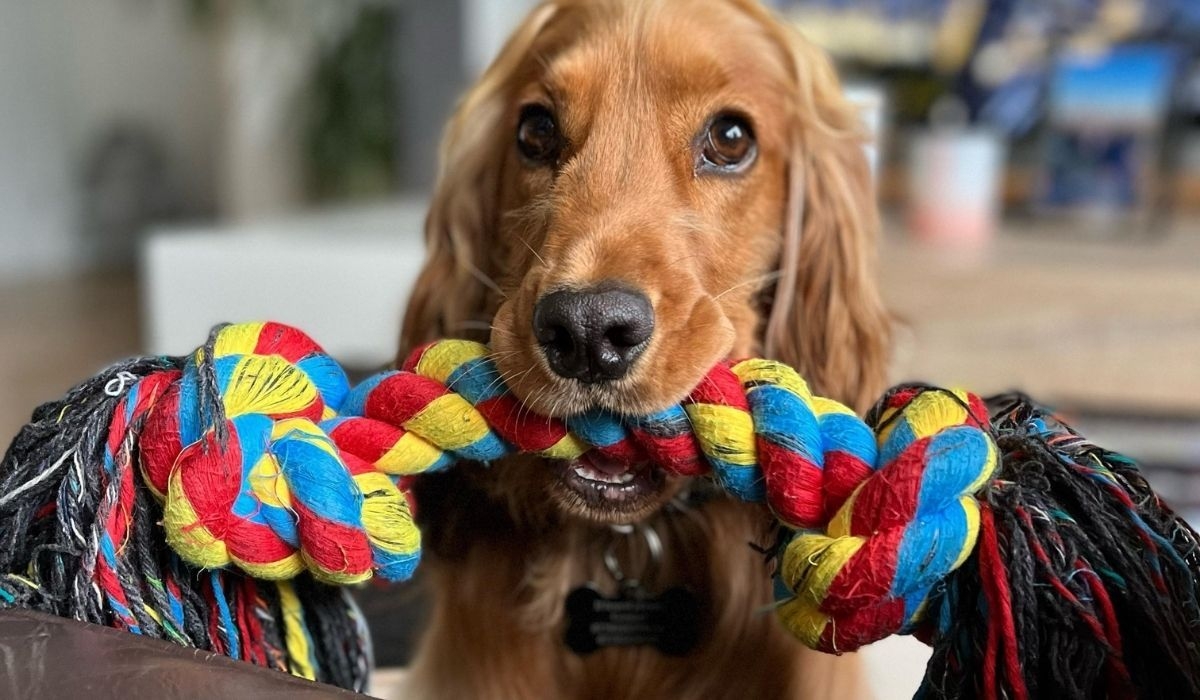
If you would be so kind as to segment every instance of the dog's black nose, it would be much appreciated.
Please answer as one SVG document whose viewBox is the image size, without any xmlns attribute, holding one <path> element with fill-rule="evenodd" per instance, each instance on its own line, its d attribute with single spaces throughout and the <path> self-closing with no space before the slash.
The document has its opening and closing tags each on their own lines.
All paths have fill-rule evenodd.
<svg viewBox="0 0 1200 700">
<path fill-rule="evenodd" d="M 618 379 L 626 374 L 634 361 L 648 345 L 654 329 L 654 309 L 644 294 L 626 288 L 602 286 L 582 291 L 561 290 L 545 295 L 536 303 L 533 316 L 534 333 L 552 370 L 562 377 L 592 383 Z"/>
</svg>

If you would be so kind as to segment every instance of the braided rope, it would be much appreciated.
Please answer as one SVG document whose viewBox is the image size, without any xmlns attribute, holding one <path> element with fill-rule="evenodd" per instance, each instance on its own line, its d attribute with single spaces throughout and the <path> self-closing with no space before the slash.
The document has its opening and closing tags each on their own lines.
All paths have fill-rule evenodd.
<svg viewBox="0 0 1200 700">
<path fill-rule="evenodd" d="M 235 565 L 258 579 L 286 579 L 309 569 L 321 581 L 342 584 L 366 580 L 374 570 L 391 579 L 407 578 L 417 563 L 418 537 L 407 499 L 392 479 L 336 447 L 320 422 L 334 417 L 350 386 L 343 370 L 303 333 L 277 323 L 231 325 L 217 331 L 209 364 L 202 348 L 191 356 L 178 377 L 155 403 L 142 409 L 147 418 L 139 440 L 142 470 L 150 490 L 164 501 L 163 523 L 169 544 L 190 563 L 207 569 Z M 206 407 L 200 400 L 204 381 L 214 381 L 221 405 Z"/>
<path fill-rule="evenodd" d="M 569 460 L 593 449 L 617 460 L 652 462 L 669 473 L 710 477 L 734 497 L 766 504 L 782 525 L 776 567 L 779 617 L 806 644 L 827 651 L 847 651 L 890 634 L 913 632 L 934 646 L 922 693 L 934 697 L 989 695 L 1012 697 L 1199 694 L 1200 549 L 1195 532 L 1157 496 L 1131 461 L 1088 442 L 1023 395 L 995 398 L 992 417 L 972 394 L 920 386 L 892 388 L 863 421 L 839 403 L 813 395 L 793 369 L 759 359 L 715 366 L 682 403 L 646 417 L 595 412 L 559 419 L 533 415 L 508 392 L 482 345 L 448 340 L 419 349 L 400 371 L 377 375 L 352 390 L 342 369 L 303 333 L 269 322 L 218 328 L 191 357 L 137 358 L 112 367 L 36 410 L 0 461 L 0 607 L 20 606 L 130 630 L 350 688 L 363 689 L 370 654 L 360 615 L 340 585 L 377 575 L 400 580 L 413 573 L 421 547 L 405 489 L 411 476 L 467 459 L 488 462 L 518 451 Z"/>
<path fill-rule="evenodd" d="M 211 359 L 198 349 L 178 372 L 155 375 L 135 386 L 112 425 L 109 444 L 116 451 L 130 423 L 144 421 L 139 440 L 142 473 L 151 491 L 163 501 L 166 539 L 187 562 L 204 568 L 238 567 L 257 579 L 288 579 L 306 570 L 322 581 L 337 584 L 359 582 L 375 574 L 394 580 L 410 576 L 419 559 L 419 537 L 401 480 L 464 460 L 486 462 L 519 452 L 570 460 L 592 449 L 619 461 L 649 459 L 670 473 L 708 475 L 738 499 L 765 503 L 794 535 L 781 555 L 779 617 L 808 645 L 827 650 L 847 650 L 917 625 L 931 587 L 962 563 L 975 546 L 980 513 L 974 497 L 996 467 L 996 450 L 985 430 L 987 415 L 975 396 L 939 391 L 894 394 L 875 431 L 843 404 L 813 395 L 802 378 L 782 363 L 758 359 L 715 366 L 683 403 L 651 415 L 631 417 L 596 411 L 563 419 L 532 414 L 508 390 L 482 344 L 446 340 L 419 348 L 401 370 L 375 375 L 352 390 L 343 371 L 305 334 L 277 323 L 224 326 L 210 342 Z M 118 594 L 109 601 L 117 612 L 130 608 Z M 119 542 L 120 526 L 108 534 Z"/>
<path fill-rule="evenodd" d="M 997 468 L 997 451 L 992 439 L 982 428 L 989 424 L 986 409 L 978 398 L 960 391 L 915 390 L 893 393 L 878 421 L 879 466 L 838 508 L 821 532 L 804 532 L 793 538 L 783 551 L 779 573 L 782 583 L 794 595 L 779 607 L 780 618 L 806 645 L 827 652 L 850 651 L 892 634 L 912 632 L 923 619 L 924 607 L 932 588 L 964 563 L 975 547 L 980 527 L 980 505 L 975 496 Z"/>
</svg>

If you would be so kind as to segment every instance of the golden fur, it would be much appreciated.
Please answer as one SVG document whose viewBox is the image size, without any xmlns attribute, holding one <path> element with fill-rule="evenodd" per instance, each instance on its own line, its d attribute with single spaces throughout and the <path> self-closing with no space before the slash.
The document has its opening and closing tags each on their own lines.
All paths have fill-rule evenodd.
<svg viewBox="0 0 1200 700">
<path fill-rule="evenodd" d="M 884 387 L 889 341 L 888 320 L 874 285 L 874 246 L 877 224 L 859 117 L 844 99 L 829 58 L 751 0 L 554 0 L 535 9 L 461 103 L 444 136 L 441 170 L 427 224 L 428 259 L 407 307 L 400 352 L 435 337 L 473 337 L 491 342 L 496 362 L 516 394 L 537 411 L 561 415 L 598 405 L 625 411 L 649 411 L 680 400 L 711 365 L 725 357 L 763 354 L 796 365 L 817 390 L 863 409 Z M 763 609 L 772 598 L 768 564 L 748 543 L 768 544 L 771 519 L 761 507 L 720 499 L 692 506 L 679 497 L 690 485 L 676 478 L 631 519 L 655 528 L 666 548 L 655 586 L 687 585 L 699 594 L 707 611 L 701 643 L 688 657 L 669 658 L 647 648 L 611 648 L 580 658 L 561 644 L 565 593 L 589 580 L 613 589 L 599 556 L 613 536 L 604 515 L 551 496 L 557 473 L 539 460 L 514 458 L 488 468 L 468 467 L 420 480 L 417 496 L 428 552 L 425 572 L 436 595 L 434 613 L 413 670 L 414 687 L 431 697 L 661 697 L 850 698 L 864 693 L 853 656 L 827 657 L 800 648 Z M 625 378 L 602 385 L 583 385 L 552 374 L 531 334 L 534 301 L 548 289 L 613 279 L 634 285 L 652 301 L 657 327 L 649 346 Z M 735 177 L 711 177 L 695 172 L 694 137 L 714 112 L 732 108 L 750 117 L 759 148 L 755 163 Z M 531 168 L 517 154 L 513 137 L 521 107 L 532 101 L 552 103 L 568 145 L 557 169 Z"/>
</svg>

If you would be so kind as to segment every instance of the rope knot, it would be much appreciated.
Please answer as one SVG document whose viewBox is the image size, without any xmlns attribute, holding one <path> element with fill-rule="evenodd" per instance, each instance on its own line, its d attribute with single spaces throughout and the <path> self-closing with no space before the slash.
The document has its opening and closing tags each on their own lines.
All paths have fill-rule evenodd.
<svg viewBox="0 0 1200 700">
<path fill-rule="evenodd" d="M 259 579 L 285 579 L 310 569 L 319 579 L 336 584 L 366 580 L 375 570 L 391 578 L 405 578 L 415 566 L 420 541 L 404 495 L 390 479 L 338 448 L 325 430 L 350 391 L 345 372 L 305 334 L 277 323 L 229 325 L 217 330 L 211 342 L 188 359 L 179 378 L 148 413 L 139 443 L 144 480 L 164 504 L 163 524 L 168 542 L 191 563 L 211 569 L 235 565 Z"/>
<path fill-rule="evenodd" d="M 780 604 L 781 619 L 808 645 L 826 651 L 849 651 L 892 634 L 910 632 L 923 619 L 924 605 L 932 587 L 960 566 L 974 549 L 980 527 L 980 508 L 974 494 L 983 488 L 997 466 L 997 449 L 986 429 L 988 417 L 980 399 L 965 392 L 904 387 L 885 397 L 875 418 L 880 466 L 860 482 L 821 530 L 800 530 L 783 549 L 778 576 L 790 595 Z"/>
</svg>

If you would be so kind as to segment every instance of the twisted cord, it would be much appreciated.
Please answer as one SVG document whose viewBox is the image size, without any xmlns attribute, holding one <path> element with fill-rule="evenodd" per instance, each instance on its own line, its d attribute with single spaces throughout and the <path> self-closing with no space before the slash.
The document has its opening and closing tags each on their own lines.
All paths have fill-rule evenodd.
<svg viewBox="0 0 1200 700">
<path fill-rule="evenodd" d="M 205 345 L 186 358 L 151 358 L 120 364 L 37 412 L 6 454 L 0 472 L 0 603 L 32 607 L 208 649 L 304 676 L 362 688 L 370 650 L 354 606 L 329 585 L 409 577 L 419 561 L 420 540 L 405 486 L 409 477 L 466 460 L 487 463 L 518 452 L 569 461 L 593 450 L 617 461 L 649 461 L 673 475 L 708 476 L 731 496 L 767 505 L 782 525 L 777 569 L 778 617 L 807 645 L 830 652 L 849 651 L 893 633 L 918 633 L 936 647 L 923 693 L 946 697 L 984 693 L 1024 698 L 1043 692 L 1086 697 L 1102 688 L 1124 693 L 1140 682 L 1200 690 L 1196 590 L 1200 569 L 1195 533 L 1159 500 L 1129 461 L 1091 445 L 1020 400 L 993 419 L 977 396 L 912 384 L 892 389 L 863 421 L 840 403 L 813 395 L 802 378 L 782 363 L 755 359 L 715 366 L 683 402 L 648 416 L 624 416 L 598 410 L 560 419 L 532 414 L 509 392 L 482 344 L 445 340 L 418 349 L 400 370 L 376 375 L 351 390 L 344 371 L 303 333 L 277 323 L 219 326 Z M 1042 616 L 1053 615 L 1057 626 L 1041 630 Z"/>
</svg>

